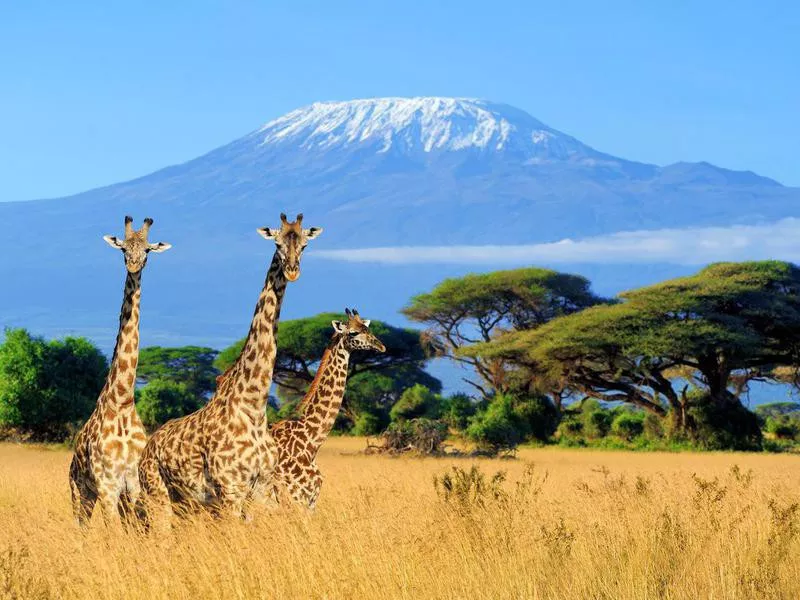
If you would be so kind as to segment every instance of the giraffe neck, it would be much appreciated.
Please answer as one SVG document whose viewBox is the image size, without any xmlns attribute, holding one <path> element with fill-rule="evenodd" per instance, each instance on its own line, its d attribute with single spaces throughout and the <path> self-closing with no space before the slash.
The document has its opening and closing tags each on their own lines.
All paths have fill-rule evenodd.
<svg viewBox="0 0 800 600">
<path fill-rule="evenodd" d="M 265 410 L 276 358 L 276 336 L 281 307 L 286 287 L 286 281 L 277 251 L 272 260 L 263 288 L 256 305 L 249 332 L 242 350 L 237 360 L 223 377 L 217 397 L 222 401 L 249 407 L 260 413 Z"/>
<path fill-rule="evenodd" d="M 128 272 L 126 279 L 118 333 L 110 367 L 100 399 L 107 407 L 115 409 L 133 408 L 136 373 L 139 351 L 139 321 L 141 290 L 141 270 L 135 273 Z"/>
<path fill-rule="evenodd" d="M 328 346 L 321 360 L 314 379 L 299 406 L 298 411 L 306 433 L 308 443 L 318 449 L 327 437 L 332 429 L 339 412 L 342 403 L 346 385 L 350 353 L 344 346 L 344 336 L 337 336 Z"/>
</svg>

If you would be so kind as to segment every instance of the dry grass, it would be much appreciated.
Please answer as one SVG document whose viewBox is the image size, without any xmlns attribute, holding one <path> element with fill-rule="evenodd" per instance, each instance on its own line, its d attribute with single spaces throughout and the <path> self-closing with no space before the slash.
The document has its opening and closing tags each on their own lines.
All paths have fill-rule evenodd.
<svg viewBox="0 0 800 600">
<path fill-rule="evenodd" d="M 310 518 L 291 512 L 260 516 L 252 523 L 199 521 L 180 525 L 164 540 L 104 530 L 99 521 L 84 535 L 73 526 L 68 499 L 68 452 L 0 444 L 0 598 L 420 598 L 687 599 L 800 598 L 799 471 L 796 457 L 735 454 L 668 454 L 526 449 L 516 461 L 390 458 L 350 454 L 363 446 L 363 440 L 335 439 L 328 444 L 320 461 L 327 478 L 317 513 Z M 445 492 L 440 479 L 454 465 L 467 471 L 476 464 L 486 476 L 484 493 L 475 501 L 469 492 L 459 495 L 457 481 Z M 508 472 L 504 483 L 489 481 L 498 469 Z M 439 494 L 432 483 L 436 475 L 440 476 Z"/>
</svg>

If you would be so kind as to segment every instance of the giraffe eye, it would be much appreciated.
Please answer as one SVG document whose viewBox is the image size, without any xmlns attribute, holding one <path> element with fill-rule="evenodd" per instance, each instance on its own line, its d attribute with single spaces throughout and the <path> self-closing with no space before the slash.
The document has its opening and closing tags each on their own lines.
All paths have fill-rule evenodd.
<svg viewBox="0 0 800 600">
<path fill-rule="evenodd" d="M 347 334 L 351 337 L 354 337 L 358 335 L 358 332 L 356 331 L 351 331 Z"/>
</svg>

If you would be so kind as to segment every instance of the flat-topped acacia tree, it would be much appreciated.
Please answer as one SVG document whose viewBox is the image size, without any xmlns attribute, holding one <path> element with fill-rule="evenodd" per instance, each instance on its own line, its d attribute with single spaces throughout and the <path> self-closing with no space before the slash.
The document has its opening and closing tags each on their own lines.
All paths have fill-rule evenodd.
<svg viewBox="0 0 800 600">
<path fill-rule="evenodd" d="M 622 304 L 599 306 L 555 320 L 536 330 L 511 333 L 465 351 L 484 360 L 503 359 L 528 376 L 532 386 L 566 388 L 579 395 L 631 403 L 661 417 L 669 413 L 677 430 L 691 427 L 689 412 L 693 401 L 687 390 L 691 386 L 701 390 L 709 406 L 723 414 L 742 409 L 739 396 L 750 380 L 780 380 L 776 366 L 797 365 L 800 361 L 800 269 L 793 264 L 776 261 L 713 264 L 691 276 L 674 279 L 621 294 Z M 758 436 L 755 430 L 743 434 Z"/>
<path fill-rule="evenodd" d="M 475 344 L 489 342 L 504 332 L 535 329 L 557 317 L 574 313 L 607 301 L 591 292 L 589 281 L 583 277 L 535 267 L 467 275 L 463 277 L 444 280 L 430 292 L 415 296 L 402 311 L 409 319 L 426 325 L 425 340 L 436 355 L 447 357 L 474 370 L 478 379 L 463 378 L 485 398 L 507 390 L 509 382 L 502 358 L 462 353 L 462 349 Z"/>
</svg>

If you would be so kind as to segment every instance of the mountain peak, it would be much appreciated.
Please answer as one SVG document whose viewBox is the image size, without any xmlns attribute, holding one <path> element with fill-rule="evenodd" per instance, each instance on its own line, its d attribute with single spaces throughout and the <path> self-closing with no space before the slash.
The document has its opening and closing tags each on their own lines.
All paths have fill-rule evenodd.
<svg viewBox="0 0 800 600">
<path fill-rule="evenodd" d="M 288 144 L 305 149 L 326 150 L 368 146 L 380 154 L 390 151 L 432 153 L 442 151 L 477 150 L 487 152 L 511 152 L 532 161 L 598 158 L 604 156 L 573 138 L 549 127 L 523 111 L 507 105 L 473 98 L 423 97 L 403 98 L 390 97 L 335 102 L 318 102 L 295 110 L 266 124 L 253 134 L 261 145 Z"/>
</svg>

